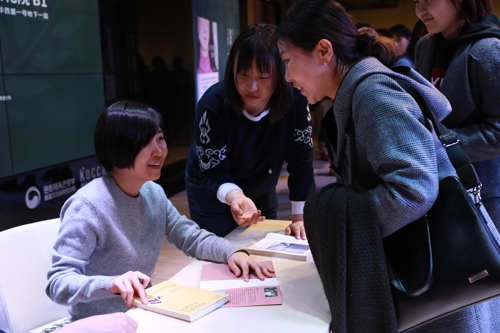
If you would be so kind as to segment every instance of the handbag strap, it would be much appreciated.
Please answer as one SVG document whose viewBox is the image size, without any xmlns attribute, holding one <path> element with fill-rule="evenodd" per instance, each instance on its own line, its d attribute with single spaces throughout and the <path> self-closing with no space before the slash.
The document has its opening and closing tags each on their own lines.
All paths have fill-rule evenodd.
<svg viewBox="0 0 500 333">
<path fill-rule="evenodd" d="M 408 82 L 399 78 L 393 78 L 402 88 L 414 98 L 422 111 L 425 117 L 431 121 L 434 129 L 443 146 L 445 147 L 449 158 L 461 182 L 467 190 L 470 190 L 474 195 L 476 204 L 481 204 L 480 192 L 482 185 L 478 176 L 469 158 L 460 146 L 458 145 L 459 141 L 458 136 L 443 125 L 429 108 L 427 103 L 420 93 Z M 408 67 L 402 66 L 392 68 L 394 71 L 408 76 L 408 73 L 412 70 Z"/>
<path fill-rule="evenodd" d="M 474 194 L 476 204 L 481 205 L 480 190 L 482 186 L 478 176 L 469 158 L 458 144 L 459 140 L 456 134 L 444 126 L 430 109 L 426 101 L 418 90 L 408 82 L 400 78 L 391 77 L 409 94 L 410 94 L 419 106 L 425 118 L 430 120 L 436 133 L 442 144 L 446 149 L 447 154 L 460 180 L 466 189 Z M 428 269 L 426 277 L 421 285 L 412 290 L 407 290 L 394 270 L 388 262 L 389 274 L 392 286 L 400 292 L 408 296 L 417 296 L 427 291 L 432 283 L 433 267 L 432 245 L 430 239 L 428 220 L 425 216 L 423 219 L 424 227 L 424 244 L 428 257 Z M 348 122 L 346 130 L 351 136 L 351 157 L 355 159 L 355 139 L 353 122 L 351 117 Z M 392 71 L 408 76 L 411 68 L 404 66 L 392 67 Z M 353 162 L 351 163 L 350 171 L 354 182 Z"/>
</svg>

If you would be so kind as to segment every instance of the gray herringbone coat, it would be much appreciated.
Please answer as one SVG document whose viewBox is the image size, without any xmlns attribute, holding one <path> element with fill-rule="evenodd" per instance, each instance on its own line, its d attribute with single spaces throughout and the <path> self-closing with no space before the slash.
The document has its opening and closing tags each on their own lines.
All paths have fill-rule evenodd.
<svg viewBox="0 0 500 333">
<path fill-rule="evenodd" d="M 374 58 L 366 58 L 351 68 L 341 83 L 333 107 L 337 128 L 337 140 L 333 158 L 345 178 L 343 183 L 350 184 L 354 181 L 349 175 L 350 163 L 355 163 L 356 182 L 370 189 L 370 197 L 373 202 L 383 236 L 388 235 L 425 214 L 432 205 L 437 194 L 439 180 L 451 174 L 455 174 L 444 149 L 436 137 L 428 129 L 416 102 L 389 76 L 397 76 L 410 81 L 409 79 L 388 69 Z M 500 332 L 498 323 L 500 316 L 500 308 L 494 300 L 458 312 L 413 331 L 417 333 L 489 333 Z M 430 109 L 442 120 L 451 110 L 447 99 L 425 79 L 415 72 L 411 72 L 416 82 L 412 83 L 430 103 Z M 356 145 L 354 158 L 350 152 L 351 137 L 345 130 L 352 109 Z"/>
<path fill-rule="evenodd" d="M 390 77 L 398 77 L 411 83 L 430 103 L 430 108 L 440 120 L 450 112 L 450 106 L 445 97 L 416 72 L 411 72 L 416 80 L 394 72 L 383 65 L 374 58 L 370 57 L 362 60 L 353 66 L 345 76 L 338 90 L 333 107 L 337 133 L 336 145 L 333 149 L 333 159 L 344 179 L 345 186 L 354 183 L 349 174 L 350 164 L 355 163 L 355 183 L 370 189 L 370 197 L 374 204 L 383 236 L 387 236 L 407 224 L 420 218 L 430 209 L 437 195 L 439 180 L 455 172 L 439 139 L 429 130 L 429 126 L 415 100 Z M 345 131 L 352 110 L 355 138 L 355 157 L 351 156 L 351 133 Z"/>
</svg>

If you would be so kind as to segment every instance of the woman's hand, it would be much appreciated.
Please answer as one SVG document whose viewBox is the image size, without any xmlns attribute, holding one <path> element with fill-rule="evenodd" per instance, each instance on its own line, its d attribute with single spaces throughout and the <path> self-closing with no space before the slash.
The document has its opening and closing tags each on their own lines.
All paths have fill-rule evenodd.
<svg viewBox="0 0 500 333">
<path fill-rule="evenodd" d="M 134 296 L 136 294 L 140 297 L 142 304 L 148 304 L 147 296 L 145 291 L 145 287 L 150 283 L 150 277 L 138 271 L 134 272 L 130 271 L 126 273 L 113 279 L 110 284 L 109 289 L 111 293 L 116 294 L 120 294 L 125 303 L 129 309 L 132 305 Z"/>
<path fill-rule="evenodd" d="M 249 277 L 250 269 L 254 271 L 255 275 L 261 280 L 264 280 L 266 277 L 271 278 L 274 270 L 270 269 L 261 263 L 256 261 L 244 252 L 238 251 L 240 252 L 236 252 L 229 257 L 228 264 L 229 267 L 236 277 L 243 277 L 244 281 L 249 282 Z"/>
<path fill-rule="evenodd" d="M 257 209 L 257 208 L 252 200 L 244 195 L 241 191 L 237 190 L 231 190 L 226 196 L 226 201 L 231 207 L 231 212 L 234 219 L 237 224 L 241 227 L 245 227 L 250 226 L 257 223 L 265 220 L 265 216 L 261 216 L 261 211 Z"/>
<path fill-rule="evenodd" d="M 292 217 L 292 223 L 286 227 L 285 231 L 287 235 L 295 235 L 296 239 L 300 239 L 305 240 L 307 239 L 305 230 L 304 226 L 303 215 L 301 214 L 294 214 Z"/>
</svg>

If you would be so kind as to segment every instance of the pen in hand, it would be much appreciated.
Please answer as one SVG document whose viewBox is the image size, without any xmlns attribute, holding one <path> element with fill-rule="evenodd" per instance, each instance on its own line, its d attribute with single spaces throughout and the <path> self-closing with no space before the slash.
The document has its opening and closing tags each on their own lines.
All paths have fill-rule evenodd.
<svg viewBox="0 0 500 333">
<path fill-rule="evenodd" d="M 130 308 L 132 306 L 134 297 L 140 299 L 141 303 L 148 304 L 147 296 L 145 288 L 150 282 L 150 277 L 138 271 L 134 272 L 130 271 L 115 278 L 111 281 L 109 289 L 111 293 L 120 294 L 122 298 L 126 305 Z"/>
</svg>

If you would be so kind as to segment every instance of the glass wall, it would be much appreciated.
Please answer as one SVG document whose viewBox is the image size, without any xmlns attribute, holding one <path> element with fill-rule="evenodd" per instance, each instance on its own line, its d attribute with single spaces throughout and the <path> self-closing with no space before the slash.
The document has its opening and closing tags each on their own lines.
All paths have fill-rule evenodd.
<svg viewBox="0 0 500 333">
<path fill-rule="evenodd" d="M 7 177 L 67 161 L 93 155 L 92 135 L 95 122 L 104 105 L 102 72 L 97 2 L 92 1 L 39 1 L 0 2 L 0 75 L 0 178 Z"/>
</svg>

